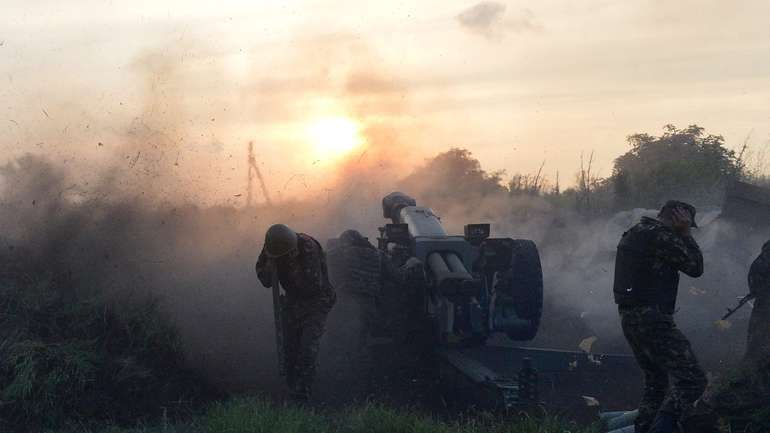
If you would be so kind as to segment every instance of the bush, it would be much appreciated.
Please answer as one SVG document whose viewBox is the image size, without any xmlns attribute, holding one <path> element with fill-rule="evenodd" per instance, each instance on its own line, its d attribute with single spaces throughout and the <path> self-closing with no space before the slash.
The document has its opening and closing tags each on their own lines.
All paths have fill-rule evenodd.
<svg viewBox="0 0 770 433">
<path fill-rule="evenodd" d="M 32 430 L 59 425 L 67 421 L 97 419 L 119 422 L 133 422 L 167 412 L 175 413 L 204 393 L 198 378 L 184 368 L 182 351 L 175 330 L 163 316 L 154 301 L 146 300 L 117 306 L 98 295 L 83 300 L 67 287 L 50 278 L 37 280 L 16 272 L 0 275 L 0 430 L 7 428 Z"/>
<path fill-rule="evenodd" d="M 744 167 L 735 152 L 725 147 L 723 136 L 706 134 L 703 128 L 693 125 L 683 129 L 679 129 L 672 125 L 665 125 L 663 134 L 657 137 L 646 134 L 635 134 L 627 137 L 632 149 L 616 159 L 611 180 L 617 201 L 616 205 L 621 209 L 643 206 L 649 208 L 659 208 L 666 200 L 674 198 L 691 201 L 697 206 L 721 203 L 719 191 L 727 183 L 744 175 Z"/>
</svg>

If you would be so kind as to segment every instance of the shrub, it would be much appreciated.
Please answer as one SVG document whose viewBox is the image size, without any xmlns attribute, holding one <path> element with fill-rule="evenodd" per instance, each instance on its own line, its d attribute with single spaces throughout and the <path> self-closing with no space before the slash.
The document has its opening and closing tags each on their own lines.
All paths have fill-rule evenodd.
<svg viewBox="0 0 770 433">
<path fill-rule="evenodd" d="M 161 413 L 176 413 L 197 398 L 204 395 L 204 389 L 197 377 L 183 366 L 183 356 L 178 337 L 174 329 L 161 313 L 156 302 L 148 300 L 119 304 L 96 294 L 83 300 L 71 290 L 50 278 L 22 278 L 23 273 L 16 272 L 0 275 L 0 429 L 8 428 L 33 430 L 73 420 L 98 419 L 122 422 L 152 417 Z"/>
</svg>

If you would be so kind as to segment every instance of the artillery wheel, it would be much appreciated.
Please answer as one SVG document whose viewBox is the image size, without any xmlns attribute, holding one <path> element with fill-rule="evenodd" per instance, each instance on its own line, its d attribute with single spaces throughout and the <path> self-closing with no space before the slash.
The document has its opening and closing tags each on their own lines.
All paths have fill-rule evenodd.
<svg viewBox="0 0 770 433">
<path fill-rule="evenodd" d="M 501 277 L 508 292 L 512 298 L 514 310 L 519 317 L 529 321 L 529 326 L 517 328 L 514 332 L 509 332 L 509 337 L 514 340 L 525 341 L 533 339 L 537 333 L 542 315 L 543 305 L 543 281 L 542 268 L 538 250 L 533 240 L 515 239 L 511 241 L 511 259 L 509 269 L 505 271 Z"/>
</svg>

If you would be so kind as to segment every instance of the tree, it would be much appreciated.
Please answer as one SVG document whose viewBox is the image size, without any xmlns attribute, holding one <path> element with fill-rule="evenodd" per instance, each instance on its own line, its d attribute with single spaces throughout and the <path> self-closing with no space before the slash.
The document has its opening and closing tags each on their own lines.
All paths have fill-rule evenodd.
<svg viewBox="0 0 770 433">
<path fill-rule="evenodd" d="M 434 206 L 440 207 L 437 203 L 447 202 L 462 203 L 473 203 L 488 195 L 506 192 L 506 188 L 502 184 L 503 171 L 489 173 L 482 169 L 479 161 L 472 156 L 471 152 L 465 149 L 453 148 L 427 161 L 423 167 L 419 168 L 399 182 L 399 186 L 404 192 L 421 197 L 429 197 Z"/>
<path fill-rule="evenodd" d="M 680 199 L 690 201 L 697 205 L 713 205 L 719 202 L 722 188 L 726 183 L 741 176 L 743 169 L 734 151 L 725 148 L 723 136 L 705 134 L 704 129 L 696 125 L 692 125 L 680 130 L 673 125 L 665 125 L 663 134 L 657 137 L 646 134 L 635 134 L 627 137 L 632 149 L 616 159 L 610 181 L 613 186 L 617 205 L 621 207 L 635 206 L 658 207 L 668 199 Z"/>
</svg>

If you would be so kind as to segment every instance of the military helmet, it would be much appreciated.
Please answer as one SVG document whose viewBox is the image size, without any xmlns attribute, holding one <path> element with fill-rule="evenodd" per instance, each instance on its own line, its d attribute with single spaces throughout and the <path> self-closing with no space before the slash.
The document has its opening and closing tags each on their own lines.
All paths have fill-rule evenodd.
<svg viewBox="0 0 770 433">
<path fill-rule="evenodd" d="M 341 241 L 349 245 L 359 245 L 362 241 L 366 241 L 366 239 L 359 231 L 355 230 L 345 230 L 340 236 L 340 241 Z"/>
<path fill-rule="evenodd" d="M 690 214 L 691 218 L 691 227 L 698 227 L 695 221 L 696 210 L 695 207 L 688 203 L 680 201 L 674 200 L 668 200 L 663 206 L 660 211 L 660 214 L 662 214 L 666 211 L 672 211 L 677 208 L 684 210 Z"/>
<path fill-rule="evenodd" d="M 339 238 L 341 242 L 345 245 L 363 247 L 370 246 L 368 240 L 359 232 L 355 230 L 350 229 L 345 231 L 341 234 Z"/>
<path fill-rule="evenodd" d="M 284 256 L 297 248 L 298 241 L 296 233 L 286 225 L 282 224 L 275 224 L 269 228 L 265 236 L 265 251 L 268 257 L 274 258 Z"/>
</svg>

